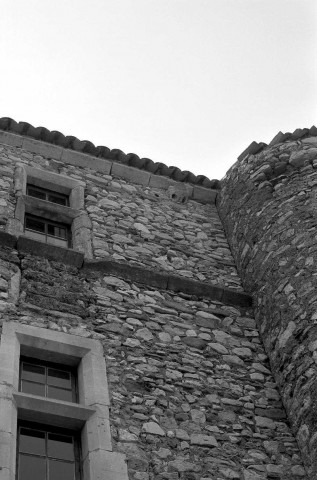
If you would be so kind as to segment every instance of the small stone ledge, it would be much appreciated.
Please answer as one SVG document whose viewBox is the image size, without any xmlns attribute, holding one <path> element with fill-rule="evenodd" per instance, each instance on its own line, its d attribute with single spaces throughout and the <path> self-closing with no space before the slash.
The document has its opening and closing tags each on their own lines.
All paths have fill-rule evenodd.
<svg viewBox="0 0 317 480">
<path fill-rule="evenodd" d="M 165 290 L 170 290 L 208 298 L 232 305 L 244 307 L 248 307 L 252 305 L 252 299 L 250 295 L 223 287 L 213 285 L 179 276 L 169 274 L 162 272 L 156 272 L 144 267 L 118 262 L 114 260 L 84 260 L 84 255 L 76 251 L 40 242 L 24 236 L 17 237 L 8 233 L 0 231 L 0 245 L 16 249 L 20 252 L 42 257 L 62 263 L 81 268 L 83 272 L 88 271 L 98 271 L 109 275 L 113 275 L 126 280 Z"/>
<path fill-rule="evenodd" d="M 235 291 L 222 287 L 216 286 L 190 279 L 174 275 L 169 275 L 166 273 L 155 272 L 147 268 L 122 263 L 111 260 L 86 260 L 83 265 L 82 271 L 98 271 L 109 275 L 113 275 L 121 278 L 124 280 L 128 280 L 156 288 L 160 288 L 166 290 L 171 290 L 177 292 L 181 292 L 223 302 L 229 305 L 234 305 L 244 307 L 249 307 L 253 304 L 251 296 L 245 293 Z"/>
<path fill-rule="evenodd" d="M 24 236 L 20 236 L 17 240 L 17 248 L 19 252 L 30 254 L 42 257 L 79 268 L 82 266 L 84 258 L 83 254 L 74 250 L 61 247 L 41 242 Z"/>
<path fill-rule="evenodd" d="M 164 273 L 153 272 L 152 270 L 142 267 L 118 262 L 114 260 L 85 260 L 83 266 L 83 271 L 88 270 L 97 271 L 116 276 L 121 278 L 126 281 L 132 281 L 138 283 L 145 284 L 153 287 L 168 290 L 168 275 Z"/>
<path fill-rule="evenodd" d="M 39 397 L 19 392 L 13 394 L 19 413 L 19 418 L 22 420 L 45 423 L 52 425 L 76 430 L 80 430 L 88 419 L 95 413 L 95 409 L 90 407 L 62 401 Z"/>
</svg>

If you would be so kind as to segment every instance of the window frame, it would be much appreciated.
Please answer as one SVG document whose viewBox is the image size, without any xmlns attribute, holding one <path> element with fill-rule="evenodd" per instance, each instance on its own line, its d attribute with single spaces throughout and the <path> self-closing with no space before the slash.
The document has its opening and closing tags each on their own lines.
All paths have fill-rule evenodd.
<svg viewBox="0 0 317 480">
<path fill-rule="evenodd" d="M 26 189 L 26 195 L 35 198 L 44 200 L 49 202 L 68 207 L 69 206 L 69 195 L 61 192 L 57 192 L 57 191 L 31 184 L 29 179 L 29 182 L 27 182 Z M 55 196 L 56 198 L 60 198 L 64 200 L 66 201 L 63 203 L 54 202 L 53 200 L 49 200 L 51 196 Z M 40 196 L 33 195 L 29 192 L 33 190 L 36 192 L 44 194 L 44 198 L 38 197 Z"/>
<path fill-rule="evenodd" d="M 0 350 L 0 450 L 1 480 L 14 480 L 16 470 L 17 420 L 36 422 L 57 427 L 61 427 L 80 432 L 81 438 L 83 480 L 94 480 L 115 475 L 117 480 L 128 480 L 125 456 L 112 450 L 109 416 L 109 395 L 106 374 L 106 368 L 102 345 L 99 341 L 42 328 L 11 322 L 3 322 Z M 19 392 L 19 367 L 21 355 L 50 361 L 77 368 L 79 403 L 66 402 Z"/>
<path fill-rule="evenodd" d="M 31 239 L 24 231 L 25 213 L 44 218 L 51 221 L 68 225 L 71 234 L 72 246 L 68 247 L 58 246 L 58 248 L 71 249 L 84 254 L 85 258 L 93 258 L 92 243 L 92 223 L 84 207 L 84 196 L 85 182 L 41 169 L 18 163 L 15 170 L 14 183 L 16 202 L 14 217 L 8 220 L 6 229 L 8 233 L 19 237 L 24 236 Z M 43 188 L 59 194 L 68 196 L 69 200 L 69 206 L 62 205 L 27 195 L 27 185 Z M 35 242 L 41 241 L 32 239 Z"/>
<path fill-rule="evenodd" d="M 28 363 L 34 365 L 41 366 L 45 368 L 45 376 L 47 376 L 46 370 L 51 369 L 65 371 L 70 374 L 71 388 L 66 390 L 70 390 L 72 398 L 71 403 L 79 403 L 78 389 L 77 380 L 77 371 L 74 367 L 64 365 L 59 363 L 46 361 L 44 360 L 21 355 L 20 356 L 19 379 L 19 391 L 23 393 L 22 385 L 23 378 L 22 377 L 22 363 Z M 45 398 L 55 398 L 47 395 L 47 390 L 49 385 L 46 381 L 43 385 L 45 386 L 45 395 L 42 396 Z M 29 380 L 29 382 L 34 383 L 41 383 Z"/>
<path fill-rule="evenodd" d="M 72 248 L 72 240 L 70 226 L 64 223 L 54 221 L 47 218 L 34 215 L 25 212 L 24 221 L 24 233 L 28 232 L 27 236 L 31 238 L 35 238 L 28 234 L 32 232 L 36 233 L 44 238 L 43 242 L 54 245 L 56 243 L 49 241 L 49 238 L 56 238 L 67 242 L 67 248 Z M 31 229 L 26 227 L 27 219 L 33 219 L 43 223 L 44 225 L 44 232 L 42 233 Z M 48 229 L 49 224 L 54 227 L 63 228 L 65 231 L 65 237 L 61 237 L 54 235 L 49 234 Z M 42 240 L 37 240 L 40 241 Z M 62 245 L 57 245 L 60 246 Z"/>
<path fill-rule="evenodd" d="M 17 480 L 20 480 L 19 473 L 20 453 L 25 454 L 25 452 L 20 452 L 20 429 L 24 428 L 27 429 L 37 431 L 41 431 L 45 433 L 45 448 L 47 448 L 47 442 L 46 435 L 51 433 L 55 434 L 68 436 L 73 438 L 74 458 L 73 462 L 66 462 L 69 463 L 73 463 L 75 472 L 75 480 L 82 480 L 81 463 L 81 445 L 79 432 L 62 428 L 50 426 L 45 425 L 34 422 L 22 421 L 18 421 L 17 428 L 17 443 L 16 466 L 16 476 Z M 49 456 L 48 452 L 45 452 L 45 455 L 38 455 L 30 453 L 27 453 L 27 456 L 38 456 L 47 460 L 54 458 Z M 46 475 L 47 473 L 47 464 L 46 466 Z"/>
</svg>

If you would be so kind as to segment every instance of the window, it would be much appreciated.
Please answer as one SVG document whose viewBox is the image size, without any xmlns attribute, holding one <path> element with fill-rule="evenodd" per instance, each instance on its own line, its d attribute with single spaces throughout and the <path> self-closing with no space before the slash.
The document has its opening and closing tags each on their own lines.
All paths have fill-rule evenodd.
<svg viewBox="0 0 317 480">
<path fill-rule="evenodd" d="M 25 231 L 27 236 L 36 240 L 43 241 L 47 243 L 67 248 L 71 246 L 71 236 L 70 229 L 69 225 L 52 221 L 47 219 L 35 216 L 36 215 L 25 214 Z"/>
<path fill-rule="evenodd" d="M 20 376 L 19 391 L 35 395 L 71 402 L 77 402 L 76 374 L 74 370 L 61 365 L 49 362 L 40 361 L 36 359 L 25 357 L 21 357 L 20 368 Z"/>
<path fill-rule="evenodd" d="M 63 429 L 53 428 L 44 428 L 43 425 L 27 422 L 20 422 L 18 428 L 18 451 L 17 480 L 80 480 L 80 447 L 78 437 L 74 432 Z"/>
<path fill-rule="evenodd" d="M 27 195 L 47 201 L 61 205 L 68 206 L 69 206 L 69 197 L 68 195 L 64 193 L 60 193 L 47 189 L 28 184 L 27 183 L 26 193 Z"/>
<path fill-rule="evenodd" d="M 68 254 L 70 259 L 75 256 L 72 252 L 61 253 L 59 249 L 54 249 L 50 246 L 61 247 L 65 249 L 72 249 L 83 254 L 87 258 L 92 258 L 91 230 L 92 226 L 90 219 L 84 207 L 84 194 L 85 182 L 22 164 L 18 164 L 15 170 L 15 189 L 16 203 L 14 218 L 9 219 L 6 228 L 7 232 L 18 237 L 23 236 L 33 240 L 49 244 L 49 247 L 40 248 L 33 242 L 35 252 L 44 256 L 51 255 L 57 259 Z"/>
<path fill-rule="evenodd" d="M 3 322 L 0 350 L 0 453 L 1 479 L 10 480 L 93 480 L 99 478 L 115 478 L 119 480 L 128 480 L 125 458 L 123 454 L 112 451 L 109 417 L 109 400 L 106 376 L 106 370 L 102 346 L 98 341 L 64 333 L 11 322 Z"/>
</svg>

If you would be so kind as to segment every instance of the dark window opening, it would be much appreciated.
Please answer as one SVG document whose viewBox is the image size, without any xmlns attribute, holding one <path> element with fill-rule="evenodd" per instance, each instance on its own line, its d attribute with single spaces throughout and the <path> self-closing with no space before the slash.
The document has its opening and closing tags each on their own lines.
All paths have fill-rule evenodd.
<svg viewBox="0 0 317 480">
<path fill-rule="evenodd" d="M 55 222 L 41 217 L 33 216 L 35 215 L 25 214 L 25 232 L 27 232 L 27 236 L 31 238 L 55 245 L 64 247 L 68 248 L 71 247 L 71 237 L 70 226 L 66 224 Z"/>
<path fill-rule="evenodd" d="M 36 359 L 25 357 L 21 357 L 20 366 L 20 379 L 19 388 L 21 392 L 69 402 L 78 402 L 76 379 L 76 372 L 72 369 L 63 365 L 56 364 L 48 362 L 44 362 Z"/>
<path fill-rule="evenodd" d="M 65 194 L 46 189 L 32 185 L 27 185 L 26 193 L 27 195 L 57 204 L 67 206 L 69 206 L 69 196 Z"/>
<path fill-rule="evenodd" d="M 47 426 L 29 422 L 20 422 L 18 426 L 18 447 L 17 464 L 18 480 L 79 480 L 81 476 L 80 473 L 80 443 L 77 435 L 75 432 L 64 429 Z"/>
</svg>

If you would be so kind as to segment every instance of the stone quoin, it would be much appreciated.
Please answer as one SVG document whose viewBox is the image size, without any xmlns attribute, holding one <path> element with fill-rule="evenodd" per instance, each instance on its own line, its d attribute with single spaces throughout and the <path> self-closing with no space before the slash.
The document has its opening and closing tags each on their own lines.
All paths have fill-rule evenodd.
<svg viewBox="0 0 317 480">
<path fill-rule="evenodd" d="M 284 134 L 280 131 L 269 145 L 254 142 L 242 153 L 222 181 L 213 180 L 129 154 L 92 143 L 7 118 L 1 118 L 0 131 L 0 480 L 52 480 L 57 477 L 67 480 L 262 480 L 266 479 L 295 480 L 317 479 L 317 129 L 313 127 Z"/>
</svg>

